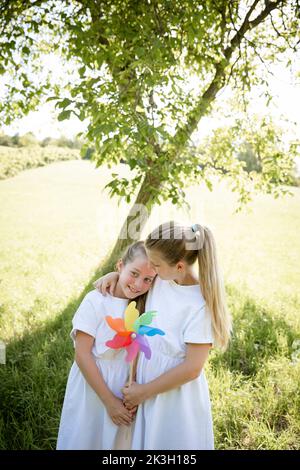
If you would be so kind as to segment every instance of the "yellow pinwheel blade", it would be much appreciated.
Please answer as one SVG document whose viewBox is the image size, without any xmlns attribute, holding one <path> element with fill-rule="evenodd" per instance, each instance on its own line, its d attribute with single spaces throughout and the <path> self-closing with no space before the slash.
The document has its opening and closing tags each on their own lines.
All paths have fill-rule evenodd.
<svg viewBox="0 0 300 470">
<path fill-rule="evenodd" d="M 125 311 L 124 317 L 125 321 L 125 327 L 127 331 L 134 331 L 134 324 L 136 320 L 139 316 L 139 312 L 136 308 L 136 303 L 137 302 L 133 301 L 131 302 L 130 302 Z"/>
</svg>

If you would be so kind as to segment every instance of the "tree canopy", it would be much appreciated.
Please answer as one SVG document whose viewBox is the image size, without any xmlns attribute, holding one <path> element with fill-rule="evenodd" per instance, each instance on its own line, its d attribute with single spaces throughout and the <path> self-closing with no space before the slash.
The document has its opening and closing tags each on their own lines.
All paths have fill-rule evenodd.
<svg viewBox="0 0 300 470">
<path fill-rule="evenodd" d="M 128 202 L 138 192 L 135 202 L 144 204 L 148 209 L 166 199 L 178 204 L 184 200 L 184 189 L 188 181 L 204 180 L 210 186 L 214 174 L 225 174 L 239 181 L 238 188 L 242 201 L 249 197 L 249 181 L 255 181 L 255 188 L 272 192 L 288 181 L 287 167 L 294 165 L 291 158 L 280 165 L 282 154 L 268 156 L 268 160 L 262 159 L 263 171 L 247 171 L 244 162 L 235 158 L 225 158 L 222 150 L 201 162 L 204 154 L 189 151 L 192 135 L 201 125 L 201 119 L 210 113 L 221 89 L 230 85 L 236 92 L 236 96 L 245 101 L 252 87 L 259 85 L 268 93 L 268 63 L 284 62 L 288 67 L 299 47 L 299 0 L 209 0 L 201 2 L 194 0 L 19 0 L 12 2 L 2 0 L 0 10 L 1 45 L 0 50 L 0 70 L 7 78 L 11 74 L 14 80 L 7 80 L 6 94 L 0 103 L 0 115 L 5 123 L 37 107 L 44 96 L 54 100 L 60 110 L 59 119 L 67 119 L 74 113 L 79 119 L 88 121 L 86 142 L 95 146 L 93 157 L 98 165 L 124 162 L 133 170 L 130 178 L 121 178 L 114 174 L 108 186 L 112 194 L 125 197 Z M 49 52 L 56 53 L 70 64 L 72 71 L 65 83 L 55 83 L 50 71 L 46 74 L 45 57 Z"/>
</svg>

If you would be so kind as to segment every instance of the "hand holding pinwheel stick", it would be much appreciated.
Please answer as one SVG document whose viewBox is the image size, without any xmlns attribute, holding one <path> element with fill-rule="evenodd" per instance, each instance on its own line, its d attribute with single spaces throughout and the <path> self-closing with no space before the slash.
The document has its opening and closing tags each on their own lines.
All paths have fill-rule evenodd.
<svg viewBox="0 0 300 470">
<path fill-rule="evenodd" d="M 127 348 L 127 355 L 124 361 L 132 363 L 130 365 L 129 386 L 132 382 L 133 376 L 133 367 L 134 361 L 139 351 L 142 351 L 147 359 L 151 359 L 151 349 L 146 336 L 162 335 L 166 334 L 162 330 L 155 328 L 149 326 L 157 312 L 153 311 L 149 311 L 139 316 L 139 312 L 136 308 L 136 302 L 132 300 L 125 310 L 124 319 L 120 318 L 113 318 L 110 316 L 106 316 L 105 318 L 108 324 L 116 333 L 113 339 L 106 342 L 106 345 L 113 349 Z"/>
</svg>

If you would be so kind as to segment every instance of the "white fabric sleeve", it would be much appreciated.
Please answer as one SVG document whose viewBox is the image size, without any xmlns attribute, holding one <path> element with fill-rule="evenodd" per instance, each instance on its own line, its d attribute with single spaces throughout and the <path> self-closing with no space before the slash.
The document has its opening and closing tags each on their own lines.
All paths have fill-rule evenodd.
<svg viewBox="0 0 300 470">
<path fill-rule="evenodd" d="M 187 316 L 187 320 L 184 327 L 183 334 L 183 338 L 185 343 L 195 343 L 199 344 L 206 343 L 213 343 L 214 341 L 212 330 L 211 317 L 210 313 L 205 304 L 198 310 L 193 312 Z"/>
<path fill-rule="evenodd" d="M 96 338 L 96 331 L 100 320 L 92 303 L 86 296 L 81 303 L 74 316 L 72 322 L 73 327 L 70 335 L 72 339 L 75 347 L 75 339 L 77 331 L 78 330 L 82 331 Z"/>
</svg>

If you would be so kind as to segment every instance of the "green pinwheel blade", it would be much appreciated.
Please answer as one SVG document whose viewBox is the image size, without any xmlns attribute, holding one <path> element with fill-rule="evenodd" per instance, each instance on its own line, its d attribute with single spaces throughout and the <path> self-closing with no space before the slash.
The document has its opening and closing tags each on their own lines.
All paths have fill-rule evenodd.
<svg viewBox="0 0 300 470">
<path fill-rule="evenodd" d="M 138 318 L 134 323 L 133 329 L 137 332 L 140 326 L 150 325 L 153 319 L 153 317 L 158 313 L 155 311 L 147 311 Z"/>
</svg>

